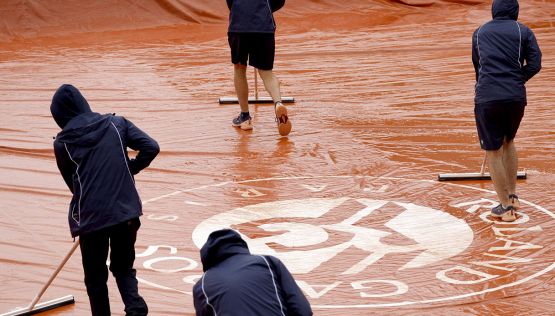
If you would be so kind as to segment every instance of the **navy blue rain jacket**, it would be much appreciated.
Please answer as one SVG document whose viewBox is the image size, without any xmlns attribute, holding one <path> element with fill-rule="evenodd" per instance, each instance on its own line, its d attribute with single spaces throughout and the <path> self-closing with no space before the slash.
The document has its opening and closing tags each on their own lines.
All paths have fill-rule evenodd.
<svg viewBox="0 0 555 316">
<path fill-rule="evenodd" d="M 475 105 L 484 104 L 490 102 L 521 102 L 526 103 L 526 94 L 525 83 L 541 70 L 541 52 L 533 32 L 526 26 L 518 22 L 519 5 L 517 0 L 495 0 L 492 5 L 492 13 L 493 19 L 476 30 L 473 35 L 472 42 L 472 59 L 476 74 L 475 99 Z"/>
<path fill-rule="evenodd" d="M 197 316 L 221 315 L 232 316 L 274 316 L 293 315 L 303 316 L 312 315 L 311 307 L 290 273 L 280 260 L 272 256 L 251 255 L 247 245 L 237 232 L 229 229 L 212 232 L 201 250 L 201 259 L 205 273 L 193 288 L 194 304 Z"/>
<path fill-rule="evenodd" d="M 54 140 L 54 151 L 58 167 L 67 185 L 73 194 L 68 215 L 70 229 L 72 237 L 92 232 L 142 216 L 142 204 L 136 189 L 133 176 L 149 165 L 159 152 L 159 146 L 154 140 L 123 117 L 110 114 L 104 115 L 92 112 L 86 100 L 76 88 L 70 85 L 62 85 L 53 96 L 51 107 L 51 114 L 62 130 Z M 139 151 L 135 159 L 128 159 L 127 147 Z"/>
<path fill-rule="evenodd" d="M 226 0 L 230 11 L 228 32 L 249 33 L 274 33 L 276 28 L 275 19 L 274 21 L 273 13 L 283 7 L 285 0 Z"/>
</svg>

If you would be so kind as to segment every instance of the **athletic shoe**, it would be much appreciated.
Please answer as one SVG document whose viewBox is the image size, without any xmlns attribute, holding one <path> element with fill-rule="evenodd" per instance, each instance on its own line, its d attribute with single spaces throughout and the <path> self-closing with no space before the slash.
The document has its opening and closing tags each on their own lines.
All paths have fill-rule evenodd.
<svg viewBox="0 0 555 316">
<path fill-rule="evenodd" d="M 232 122 L 232 126 L 241 128 L 243 130 L 253 130 L 252 119 L 250 116 L 244 119 L 243 120 L 241 114 L 239 114 L 239 116 L 233 119 Z"/>
<path fill-rule="evenodd" d="M 511 204 L 512 207 L 516 210 L 518 210 L 520 208 L 520 204 L 518 196 L 515 194 L 510 194 L 509 196 L 509 200 Z"/>
<path fill-rule="evenodd" d="M 504 208 L 501 204 L 500 204 L 493 208 L 492 209 L 490 215 L 493 217 L 498 218 L 505 222 L 512 222 L 516 220 L 516 212 L 515 208 L 511 205 L 508 206 Z"/>
<path fill-rule="evenodd" d="M 278 129 L 279 134 L 282 136 L 287 136 L 290 132 L 292 128 L 292 126 L 291 122 L 288 117 L 287 112 L 287 108 L 279 101 L 275 103 L 275 109 L 276 121 Z"/>
</svg>

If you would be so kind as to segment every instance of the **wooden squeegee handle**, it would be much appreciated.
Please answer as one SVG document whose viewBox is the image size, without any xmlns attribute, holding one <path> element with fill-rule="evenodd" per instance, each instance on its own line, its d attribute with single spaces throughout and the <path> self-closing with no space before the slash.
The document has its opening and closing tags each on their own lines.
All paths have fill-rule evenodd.
<svg viewBox="0 0 555 316">
<path fill-rule="evenodd" d="M 482 163 L 480 171 L 480 175 L 482 175 L 482 177 L 485 173 L 485 167 L 487 159 L 487 152 L 485 152 L 484 158 Z"/>
<path fill-rule="evenodd" d="M 254 89 L 255 95 L 255 99 L 257 100 L 259 99 L 258 94 L 258 79 L 257 70 L 258 69 L 254 68 L 254 82 L 255 86 Z"/>
<path fill-rule="evenodd" d="M 73 244 L 71 248 L 64 258 L 55 271 L 50 277 L 49 279 L 42 288 L 31 303 L 28 308 L 29 311 L 33 309 L 47 289 L 61 270 L 65 264 L 70 258 L 76 249 L 79 245 L 79 239 L 76 239 Z"/>
</svg>

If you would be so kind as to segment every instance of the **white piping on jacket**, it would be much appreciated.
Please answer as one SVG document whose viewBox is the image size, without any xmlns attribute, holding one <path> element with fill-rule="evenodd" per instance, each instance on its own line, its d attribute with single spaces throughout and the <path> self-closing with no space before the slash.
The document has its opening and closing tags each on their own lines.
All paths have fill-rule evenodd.
<svg viewBox="0 0 555 316">
<path fill-rule="evenodd" d="M 477 51 L 478 49 L 479 65 L 480 65 L 479 70 L 479 74 L 481 73 L 482 67 L 482 58 L 480 53 L 479 36 L 481 29 L 484 26 L 480 26 L 480 27 L 477 32 L 476 37 Z"/>
<path fill-rule="evenodd" d="M 80 221 L 81 215 L 80 216 L 81 207 L 80 207 L 82 195 L 82 184 L 80 180 L 79 169 L 79 164 L 76 162 L 74 160 L 71 156 L 66 143 L 64 143 L 64 147 L 71 161 L 77 166 L 76 170 L 77 178 L 79 183 L 79 187 L 80 193 L 79 195 L 78 206 L 79 220 L 75 220 L 75 218 L 73 216 L 73 212 L 75 205 L 74 205 L 72 210 L 72 214 L 71 218 L 76 222 L 78 226 L 80 225 Z"/>
<path fill-rule="evenodd" d="M 478 54 L 479 69 L 478 70 L 478 79 L 476 83 L 476 88 L 478 88 L 480 80 L 479 80 L 481 75 L 482 69 L 482 58 L 480 52 L 479 40 L 479 36 L 481 29 L 483 26 L 483 25 L 479 27 L 476 33 L 476 43 Z"/>
<path fill-rule="evenodd" d="M 283 311 L 283 306 L 281 300 L 280 300 L 278 291 L 273 272 L 267 260 L 264 256 L 260 255 L 259 255 L 265 262 L 270 272 L 275 291 L 276 297 L 278 301 L 280 306 L 280 310 L 282 315 L 285 316 L 284 312 Z"/>
<path fill-rule="evenodd" d="M 521 69 L 522 67 L 522 65 L 520 61 L 521 54 L 522 38 L 521 29 L 519 24 L 516 20 L 515 22 L 518 28 L 519 34 L 519 52 L 518 59 L 517 61 L 520 67 Z"/>
<path fill-rule="evenodd" d="M 207 305 L 211 307 L 213 312 L 214 312 L 214 316 L 217 316 L 217 314 L 215 309 L 213 305 L 211 305 L 211 304 L 205 290 L 204 283 L 205 276 L 206 276 L 208 271 L 207 271 L 203 274 L 202 279 L 202 284 L 201 282 L 202 287 L 202 290 L 206 300 Z"/>
<path fill-rule="evenodd" d="M 128 171 L 133 183 L 135 183 L 135 181 L 129 168 L 129 166 L 127 160 L 127 156 L 125 155 L 125 151 L 121 137 L 121 136 L 117 128 L 112 121 L 111 124 L 114 128 L 115 129 L 119 139 L 121 147 L 124 160 Z"/>
<path fill-rule="evenodd" d="M 267 0 L 267 5 L 270 12 L 270 14 L 274 28 L 274 29 L 276 28 L 276 24 L 273 16 L 273 12 L 271 8 L 270 2 L 269 1 L 271 0 Z"/>
</svg>

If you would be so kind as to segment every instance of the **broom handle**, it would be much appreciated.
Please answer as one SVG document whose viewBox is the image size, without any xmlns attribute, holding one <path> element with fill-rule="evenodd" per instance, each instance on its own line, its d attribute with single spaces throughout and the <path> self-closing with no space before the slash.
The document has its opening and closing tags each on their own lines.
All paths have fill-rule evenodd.
<svg viewBox="0 0 555 316">
<path fill-rule="evenodd" d="M 33 309 L 47 289 L 61 270 L 65 264 L 70 258 L 76 249 L 79 245 L 79 239 L 76 239 L 73 244 L 71 248 L 64 258 L 55 271 L 51 276 L 47 282 L 36 296 L 29 306 L 28 309 L 30 311 Z"/>
<path fill-rule="evenodd" d="M 480 175 L 483 176 L 485 172 L 485 167 L 487 159 L 487 152 L 485 152 L 484 158 L 482 163 L 480 171 Z"/>
<path fill-rule="evenodd" d="M 255 89 L 254 87 L 255 95 L 255 99 L 258 100 L 258 83 L 257 76 L 258 78 L 256 68 L 252 68 L 254 69 L 254 79 Z"/>
</svg>

